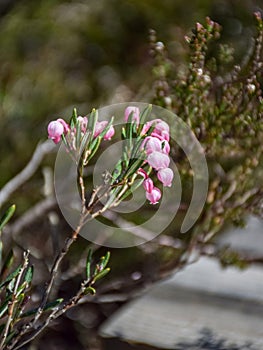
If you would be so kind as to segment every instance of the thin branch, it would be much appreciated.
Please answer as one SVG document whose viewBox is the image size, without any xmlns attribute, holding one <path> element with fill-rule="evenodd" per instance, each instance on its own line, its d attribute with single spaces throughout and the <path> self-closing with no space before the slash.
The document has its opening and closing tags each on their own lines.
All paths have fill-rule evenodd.
<svg viewBox="0 0 263 350">
<path fill-rule="evenodd" d="M 13 316 L 15 304 L 17 303 L 17 293 L 20 283 L 22 276 L 28 265 L 28 257 L 29 253 L 28 251 L 24 253 L 24 262 L 17 277 L 14 289 L 12 295 L 12 299 L 9 305 L 8 312 L 8 316 L 3 333 L 2 340 L 1 339 L 0 349 L 2 349 L 7 338 L 9 332 L 10 326 L 13 320 Z"/>
<path fill-rule="evenodd" d="M 0 192 L 0 208 L 9 198 L 13 192 L 14 192 L 33 175 L 38 168 L 42 161 L 45 155 L 51 152 L 56 147 L 49 139 L 41 144 L 39 144 L 35 150 L 33 155 L 29 162 L 23 170 L 19 173 L 4 186 Z"/>
</svg>

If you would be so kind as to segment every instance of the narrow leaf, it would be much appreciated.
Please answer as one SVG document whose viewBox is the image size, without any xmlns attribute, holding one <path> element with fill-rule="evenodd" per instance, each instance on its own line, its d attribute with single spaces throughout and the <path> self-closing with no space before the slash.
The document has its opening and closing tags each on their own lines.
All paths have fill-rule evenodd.
<svg viewBox="0 0 263 350">
<path fill-rule="evenodd" d="M 14 259 L 13 250 L 10 250 L 6 258 L 5 259 L 1 272 L 1 276 L 5 275 L 6 271 L 12 266 Z"/>
<path fill-rule="evenodd" d="M 86 279 L 89 280 L 90 280 L 91 274 L 91 269 L 92 253 L 93 255 L 92 249 L 89 249 L 87 257 L 86 268 Z"/>
<path fill-rule="evenodd" d="M 19 265 L 15 271 L 8 275 L 6 279 L 0 284 L 0 288 L 1 288 L 12 280 L 17 277 L 18 273 L 19 274 L 22 267 L 22 265 Z"/>
<path fill-rule="evenodd" d="M 95 282 L 104 277 L 110 272 L 110 268 L 107 268 L 105 269 L 97 274 L 98 275 L 94 276 L 93 281 Z"/>
<path fill-rule="evenodd" d="M 5 213 L 2 217 L 0 221 L 0 232 L 3 228 L 11 218 L 13 215 L 15 211 L 16 207 L 15 205 L 12 205 Z"/>
<path fill-rule="evenodd" d="M 108 251 L 105 256 L 104 255 L 101 259 L 100 265 L 101 269 L 102 269 L 104 270 L 108 263 L 110 258 L 110 252 Z"/>
<path fill-rule="evenodd" d="M 89 294 L 94 295 L 96 294 L 96 290 L 92 287 L 90 286 L 86 288 L 84 292 L 85 294 Z"/>
<path fill-rule="evenodd" d="M 24 280 L 28 285 L 31 283 L 33 276 L 34 269 L 33 266 L 29 266 L 26 271 L 25 275 Z"/>
<path fill-rule="evenodd" d="M 149 118 L 152 111 L 152 106 L 150 103 L 150 105 L 146 107 L 143 111 L 140 116 L 140 124 L 138 128 L 138 131 L 136 132 L 140 133 L 141 132 L 143 127 L 145 123 Z"/>
</svg>

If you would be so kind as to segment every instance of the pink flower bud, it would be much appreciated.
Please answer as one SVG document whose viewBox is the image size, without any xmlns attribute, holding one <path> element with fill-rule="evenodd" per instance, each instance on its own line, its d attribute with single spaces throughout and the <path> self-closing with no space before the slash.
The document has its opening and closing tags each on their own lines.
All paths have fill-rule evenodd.
<svg viewBox="0 0 263 350">
<path fill-rule="evenodd" d="M 169 130 L 169 126 L 166 122 L 157 119 L 157 124 L 156 124 L 152 134 L 152 136 L 157 137 L 162 140 L 166 140 L 169 141 L 170 135 L 169 137 L 170 128 Z"/>
<path fill-rule="evenodd" d="M 100 135 L 107 125 L 109 123 L 106 121 L 99 122 L 97 121 L 95 126 L 94 137 L 96 137 Z"/>
<path fill-rule="evenodd" d="M 170 161 L 170 160 L 169 156 L 165 154 L 160 152 L 155 151 L 149 155 L 147 159 L 149 165 L 157 171 L 166 168 L 168 168 Z"/>
<path fill-rule="evenodd" d="M 61 123 L 63 126 L 63 128 L 64 132 L 62 133 L 67 134 L 70 129 L 69 125 L 62 119 L 60 118 L 56 120 Z"/>
<path fill-rule="evenodd" d="M 143 143 L 143 148 L 145 144 L 145 148 L 147 155 L 148 155 L 155 151 L 161 152 L 162 150 L 162 143 L 158 138 L 150 136 L 146 137 Z"/>
<path fill-rule="evenodd" d="M 81 127 L 81 131 L 84 133 L 86 132 L 88 121 L 87 117 L 78 116 L 77 119 L 79 122 Z"/>
<path fill-rule="evenodd" d="M 161 197 L 161 193 L 160 189 L 156 188 L 158 187 L 153 187 L 152 191 L 150 192 L 146 192 L 146 199 L 150 201 L 150 204 L 157 204 Z"/>
<path fill-rule="evenodd" d="M 146 192 L 152 192 L 152 191 L 154 187 L 154 185 L 152 179 L 148 178 L 144 180 L 143 185 L 144 188 Z"/>
<path fill-rule="evenodd" d="M 148 176 L 145 170 L 141 168 L 140 167 L 137 171 L 137 174 L 142 176 L 145 180 L 146 178 L 147 180 Z"/>
<path fill-rule="evenodd" d="M 64 130 L 62 123 L 61 123 L 58 121 L 51 121 L 48 125 L 47 132 L 48 130 L 48 138 L 52 139 L 54 142 L 56 144 L 60 142 L 62 134 L 63 134 Z"/>
<path fill-rule="evenodd" d="M 170 152 L 170 146 L 168 141 L 167 140 L 163 140 L 165 141 L 162 141 L 162 152 L 166 154 L 169 154 Z"/>
<path fill-rule="evenodd" d="M 107 126 L 108 125 L 108 121 L 103 121 L 101 122 L 97 122 L 95 126 L 94 138 L 100 135 L 104 130 Z M 104 136 L 104 140 L 110 140 L 113 135 L 114 135 L 115 131 L 113 126 L 112 125 Z"/>
<path fill-rule="evenodd" d="M 132 106 L 130 106 L 125 109 L 125 113 L 124 118 L 125 122 L 128 122 L 129 117 L 131 113 L 133 113 L 132 117 L 132 121 L 135 121 L 137 125 L 140 123 L 140 111 L 138 107 Z"/>
<path fill-rule="evenodd" d="M 146 134 L 153 124 L 155 125 L 156 124 L 162 120 L 160 119 L 156 119 L 149 121 L 145 123 L 142 129 L 141 133 L 142 135 Z"/>
<path fill-rule="evenodd" d="M 114 127 L 112 126 L 111 126 L 104 136 L 104 140 L 110 140 L 115 133 Z"/>
<path fill-rule="evenodd" d="M 157 176 L 160 182 L 162 182 L 164 186 L 171 187 L 173 178 L 174 176 L 173 172 L 170 168 L 166 168 L 158 171 Z"/>
</svg>

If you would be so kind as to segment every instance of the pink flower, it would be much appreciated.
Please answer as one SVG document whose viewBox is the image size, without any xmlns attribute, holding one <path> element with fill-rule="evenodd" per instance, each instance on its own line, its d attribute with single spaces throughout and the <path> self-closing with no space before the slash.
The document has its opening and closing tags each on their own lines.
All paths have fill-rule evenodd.
<svg viewBox="0 0 263 350">
<path fill-rule="evenodd" d="M 162 182 L 164 186 L 171 187 L 173 178 L 174 176 L 173 171 L 169 168 L 165 168 L 158 171 L 157 176 L 160 182 Z"/>
<path fill-rule="evenodd" d="M 143 149 L 145 144 L 145 148 L 147 155 L 148 155 L 155 151 L 161 152 L 162 150 L 162 142 L 157 138 L 151 136 L 147 136 L 149 137 L 146 137 L 143 143 Z"/>
<path fill-rule="evenodd" d="M 125 122 L 128 122 L 129 117 L 131 113 L 133 113 L 132 117 L 132 121 L 135 121 L 137 125 L 140 123 L 140 111 L 138 107 L 132 106 L 130 106 L 125 109 L 125 113 L 124 118 Z"/>
<path fill-rule="evenodd" d="M 137 171 L 137 174 L 142 176 L 145 180 L 146 178 L 147 180 L 148 176 L 145 170 L 141 168 L 140 167 Z"/>
<path fill-rule="evenodd" d="M 63 119 L 59 118 L 56 120 L 61 123 L 63 126 L 63 127 L 64 132 L 62 133 L 67 134 L 70 129 L 69 125 L 63 120 Z"/>
<path fill-rule="evenodd" d="M 166 154 L 169 154 L 170 152 L 170 146 L 168 141 L 167 140 L 163 140 L 165 141 L 162 141 L 162 152 Z"/>
<path fill-rule="evenodd" d="M 156 123 L 161 122 L 161 119 L 156 119 L 149 121 L 145 123 L 142 129 L 141 133 L 142 135 L 146 134 L 153 124 L 158 124 Z"/>
<path fill-rule="evenodd" d="M 169 156 L 163 153 L 156 151 L 155 151 L 149 155 L 147 159 L 149 165 L 157 171 L 166 168 L 168 168 L 170 161 L 170 160 Z"/>
<path fill-rule="evenodd" d="M 111 125 L 109 129 L 104 136 L 104 140 L 110 140 L 115 133 L 114 127 L 112 126 Z"/>
<path fill-rule="evenodd" d="M 157 204 L 161 197 L 161 193 L 160 189 L 156 188 L 158 187 L 153 187 L 152 191 L 150 192 L 146 192 L 146 199 L 150 201 L 150 204 Z"/>
<path fill-rule="evenodd" d="M 79 122 L 81 127 L 81 131 L 84 133 L 86 132 L 88 121 L 87 117 L 78 116 L 77 119 Z"/>
<path fill-rule="evenodd" d="M 62 134 L 64 133 L 64 128 L 62 124 L 62 123 L 57 120 L 58 121 L 51 121 L 48 125 L 47 132 L 48 130 L 48 138 L 52 139 L 54 142 L 56 144 L 60 142 Z"/>
<path fill-rule="evenodd" d="M 104 121 L 100 122 L 97 122 L 95 128 L 94 137 L 96 137 L 100 135 L 104 130 L 107 126 L 108 125 L 108 121 Z M 110 140 L 113 135 L 114 135 L 115 131 L 113 126 L 112 125 L 104 136 L 104 140 Z"/>
<path fill-rule="evenodd" d="M 170 136 L 169 133 L 170 132 L 169 125 L 165 122 L 160 119 L 157 119 L 152 122 L 152 123 L 154 122 L 156 123 L 153 131 L 151 135 L 151 136 L 156 137 L 161 140 L 164 140 L 169 141 Z"/>
<path fill-rule="evenodd" d="M 154 187 L 154 185 L 152 179 L 148 178 L 146 179 L 145 179 L 143 183 L 143 188 L 144 186 L 145 191 L 151 193 Z"/>
</svg>

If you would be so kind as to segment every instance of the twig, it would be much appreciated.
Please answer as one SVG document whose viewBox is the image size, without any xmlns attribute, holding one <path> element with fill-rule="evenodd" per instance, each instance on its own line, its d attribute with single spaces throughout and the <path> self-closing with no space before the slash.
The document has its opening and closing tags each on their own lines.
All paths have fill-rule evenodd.
<svg viewBox="0 0 263 350">
<path fill-rule="evenodd" d="M 49 139 L 41 144 L 39 144 L 35 150 L 33 155 L 29 162 L 23 170 L 19 173 L 4 186 L 0 192 L 0 208 L 7 201 L 11 194 L 15 191 L 33 175 L 41 163 L 44 156 L 52 151 L 55 147 L 55 146 Z"/>
<path fill-rule="evenodd" d="M 12 299 L 9 305 L 8 312 L 8 316 L 3 333 L 2 340 L 1 339 L 0 349 L 2 349 L 8 335 L 10 326 L 13 320 L 13 314 L 15 305 L 17 301 L 17 293 L 22 276 L 24 272 L 28 265 L 28 257 L 29 253 L 28 251 L 24 253 L 24 262 L 18 275 L 16 281 L 14 289 L 12 295 Z"/>
</svg>

